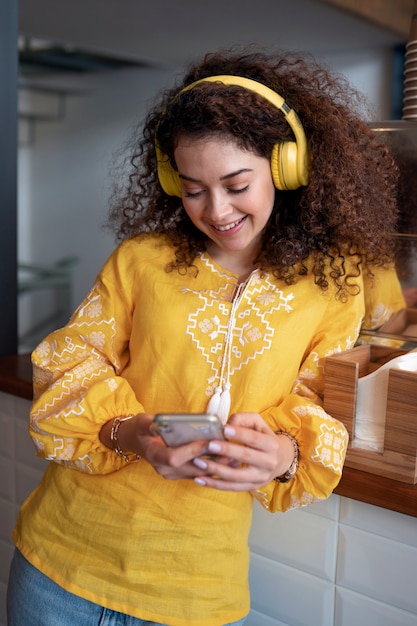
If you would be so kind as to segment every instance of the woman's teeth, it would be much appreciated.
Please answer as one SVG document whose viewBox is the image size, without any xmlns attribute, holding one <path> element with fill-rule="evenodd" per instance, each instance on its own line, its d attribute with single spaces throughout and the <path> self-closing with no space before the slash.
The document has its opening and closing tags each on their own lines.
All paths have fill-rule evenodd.
<svg viewBox="0 0 417 626">
<path fill-rule="evenodd" d="M 222 226 L 215 226 L 215 229 L 221 231 L 221 232 L 230 230 L 240 223 L 244 218 L 242 218 L 232 223 Z"/>
</svg>

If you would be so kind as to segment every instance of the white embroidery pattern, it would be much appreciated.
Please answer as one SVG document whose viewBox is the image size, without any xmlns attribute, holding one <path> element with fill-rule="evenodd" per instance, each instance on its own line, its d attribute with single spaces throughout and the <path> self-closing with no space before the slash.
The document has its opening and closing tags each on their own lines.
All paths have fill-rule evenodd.
<svg viewBox="0 0 417 626">
<path fill-rule="evenodd" d="M 299 508 L 310 505 L 317 502 L 324 500 L 325 498 L 316 497 L 309 493 L 304 491 L 299 499 L 295 495 L 291 496 L 291 503 L 288 510 Z"/>
<path fill-rule="evenodd" d="M 249 361 L 255 359 L 270 349 L 274 333 L 274 329 L 269 320 L 272 313 L 282 309 L 288 312 L 292 310 L 290 303 L 294 297 L 292 293 L 286 296 L 270 280 L 268 274 L 263 274 L 263 278 L 253 275 L 250 285 L 243 294 L 236 312 L 236 320 L 232 333 L 232 344 L 230 352 L 230 375 L 244 367 Z M 213 374 L 208 379 L 206 393 L 208 397 L 212 395 L 222 358 L 224 349 L 231 307 L 231 303 L 220 300 L 218 294 L 206 292 L 195 292 L 202 304 L 195 312 L 189 314 L 189 321 L 186 331 L 191 337 L 201 354 L 209 365 Z M 256 324 L 251 320 L 256 315 Z"/>
<path fill-rule="evenodd" d="M 269 509 L 269 500 L 268 496 L 266 492 L 259 488 L 252 491 L 253 496 L 258 500 L 263 507 L 267 510 Z"/>
<path fill-rule="evenodd" d="M 114 391 L 117 386 L 113 375 L 120 365 L 116 356 L 112 351 L 112 364 L 100 352 L 107 342 L 110 349 L 116 334 L 116 322 L 114 318 L 107 320 L 101 318 L 102 310 L 101 297 L 97 290 L 99 282 L 92 289 L 84 302 L 74 314 L 69 324 L 71 328 L 77 328 L 78 341 L 74 342 L 70 336 L 65 337 L 59 351 L 56 341 L 45 339 L 36 350 L 38 365 L 34 367 L 34 378 L 39 386 L 48 385 L 52 390 L 55 384 L 54 379 L 43 368 L 50 369 L 51 364 L 57 364 L 56 372 L 61 372 L 62 376 L 57 383 L 57 388 L 61 391 L 31 415 L 30 419 L 32 431 L 43 433 L 38 421 L 44 419 L 51 420 L 82 415 L 84 411 L 84 390 L 94 378 L 106 380 L 110 390 Z M 73 438 L 53 437 L 54 444 L 53 451 L 45 458 L 58 460 L 65 465 L 78 468 L 88 472 L 92 472 L 92 462 L 88 455 L 75 460 L 69 460 L 75 455 L 76 443 Z M 66 364 L 77 363 L 66 371 Z M 39 441 L 37 445 L 40 450 L 44 447 Z"/>
<path fill-rule="evenodd" d="M 321 407 L 314 405 L 302 406 L 294 407 L 294 412 L 298 414 L 301 418 L 309 414 L 315 415 L 321 418 L 322 422 L 320 425 L 320 434 L 318 437 L 318 442 L 315 448 L 315 452 L 311 457 L 312 460 L 332 469 L 337 473 L 341 473 L 344 461 L 346 442 L 346 432 L 341 424 L 325 412 Z"/>
<path fill-rule="evenodd" d="M 300 508 L 326 499 L 314 496 L 305 491 L 304 491 L 299 498 L 294 495 L 290 495 L 290 503 L 286 510 L 290 510 Z M 267 493 L 259 488 L 260 489 L 253 490 L 252 494 L 262 506 L 264 509 L 269 510 L 270 505 L 270 501 Z"/>
<path fill-rule="evenodd" d="M 384 304 L 380 303 L 374 309 L 372 313 L 371 322 L 371 328 L 377 328 L 390 318 L 393 313 L 393 310 L 386 307 Z"/>
</svg>

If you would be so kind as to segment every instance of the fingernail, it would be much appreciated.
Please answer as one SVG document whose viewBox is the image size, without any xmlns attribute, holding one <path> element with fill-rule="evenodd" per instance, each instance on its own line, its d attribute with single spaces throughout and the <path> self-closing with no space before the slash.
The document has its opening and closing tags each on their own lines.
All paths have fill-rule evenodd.
<svg viewBox="0 0 417 626">
<path fill-rule="evenodd" d="M 214 442 L 210 442 L 208 446 L 209 451 L 213 453 L 217 453 L 221 451 L 221 445 L 218 443 Z"/>
<path fill-rule="evenodd" d="M 195 479 L 194 477 L 194 482 L 202 486 L 206 486 L 206 482 L 202 479 L 197 477 Z"/>
<path fill-rule="evenodd" d="M 232 437 L 236 435 L 236 430 L 231 426 L 227 424 L 224 428 L 224 432 L 226 436 L 230 436 Z"/>
<path fill-rule="evenodd" d="M 193 461 L 194 465 L 200 469 L 204 470 L 208 467 L 206 462 L 204 460 L 197 457 L 198 458 L 194 458 Z"/>
</svg>

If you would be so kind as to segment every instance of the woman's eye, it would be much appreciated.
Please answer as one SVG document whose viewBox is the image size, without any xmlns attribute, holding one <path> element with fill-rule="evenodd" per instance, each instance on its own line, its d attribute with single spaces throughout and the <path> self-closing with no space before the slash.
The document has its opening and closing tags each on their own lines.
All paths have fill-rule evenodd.
<svg viewBox="0 0 417 626">
<path fill-rule="evenodd" d="M 184 191 L 184 197 L 189 198 L 195 198 L 200 196 L 203 192 L 203 190 L 201 190 L 193 192 L 185 190 Z"/>
<path fill-rule="evenodd" d="M 204 194 L 204 189 L 195 190 L 195 191 L 184 189 L 184 197 L 187 198 L 197 198 L 202 195 Z M 249 184 L 242 188 L 227 188 L 227 192 L 231 194 L 236 195 L 246 192 L 249 188 Z"/>
<path fill-rule="evenodd" d="M 244 192 L 248 190 L 249 188 L 249 184 L 242 188 L 233 188 L 229 189 L 229 192 L 233 194 L 239 194 Z"/>
</svg>

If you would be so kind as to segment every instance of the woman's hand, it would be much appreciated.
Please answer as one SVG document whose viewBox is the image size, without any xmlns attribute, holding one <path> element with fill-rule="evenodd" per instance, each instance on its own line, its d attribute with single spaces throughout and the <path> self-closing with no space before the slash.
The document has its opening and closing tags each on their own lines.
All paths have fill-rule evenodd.
<svg viewBox="0 0 417 626">
<path fill-rule="evenodd" d="M 150 428 L 152 421 L 152 416 L 147 416 L 151 420 L 141 419 L 138 415 L 137 430 L 137 438 L 139 446 L 142 451 L 141 455 L 149 462 L 160 475 L 167 479 L 194 478 L 201 474 L 201 470 L 193 462 L 196 457 L 200 458 L 208 453 L 208 441 L 196 441 L 177 447 L 167 447 L 159 435 L 153 434 Z"/>
<path fill-rule="evenodd" d="M 294 449 L 288 437 L 276 435 L 257 413 L 237 413 L 232 416 L 225 428 L 226 441 L 196 441 L 174 448 L 167 447 L 160 437 L 152 433 L 151 428 L 153 416 L 143 413 L 121 423 L 118 430 L 119 445 L 124 452 L 134 453 L 147 460 L 161 476 L 167 479 L 193 479 L 199 484 L 221 490 L 236 491 L 248 491 L 261 487 L 274 478 L 285 473 L 292 463 L 294 456 Z M 110 434 L 112 419 L 102 429 L 100 436 L 101 441 L 111 448 Z"/>
<path fill-rule="evenodd" d="M 417 287 L 413 287 L 411 288 L 403 289 L 403 295 L 405 300 L 406 306 L 406 307 L 410 308 L 417 307 Z"/>
<path fill-rule="evenodd" d="M 160 437 L 150 431 L 154 415 L 142 413 L 136 415 L 131 419 L 121 422 L 118 429 L 117 436 L 120 448 L 125 453 L 133 453 L 147 460 L 161 476 L 167 479 L 194 478 L 202 474 L 201 470 L 192 462 L 196 457 L 201 458 L 208 453 L 208 441 L 197 441 L 175 448 L 167 447 Z M 113 420 L 109 420 L 103 427 L 100 433 L 100 440 L 109 448 L 113 447 L 110 438 L 111 427 Z"/>
<path fill-rule="evenodd" d="M 193 463 L 203 471 L 195 479 L 196 483 L 221 490 L 238 491 L 249 491 L 263 486 L 276 477 L 284 474 L 292 464 L 294 457 L 294 448 L 289 438 L 284 435 L 277 435 L 272 431 L 259 414 L 253 413 L 237 413 L 232 416 L 225 428 L 225 435 L 228 441 L 213 441 L 208 444 L 208 452 L 214 457 L 196 457 Z"/>
</svg>

